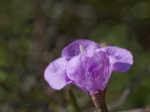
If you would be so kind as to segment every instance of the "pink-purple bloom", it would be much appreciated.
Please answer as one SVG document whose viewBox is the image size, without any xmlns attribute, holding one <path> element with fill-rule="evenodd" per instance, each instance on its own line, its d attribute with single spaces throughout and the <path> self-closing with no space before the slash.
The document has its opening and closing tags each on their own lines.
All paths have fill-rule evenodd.
<svg viewBox="0 0 150 112">
<path fill-rule="evenodd" d="M 68 84 L 72 83 L 74 84 L 83 90 L 90 93 L 91 94 L 99 90 L 103 91 L 106 87 L 110 78 L 112 72 L 115 71 L 124 72 L 128 71 L 131 66 L 133 63 L 133 57 L 130 51 L 127 50 L 122 48 L 111 46 L 104 47 L 100 48 L 98 44 L 92 41 L 88 40 L 77 40 L 71 43 L 62 50 L 62 56 L 49 64 L 44 73 L 44 78 L 53 89 L 59 90 L 61 89 Z"/>
</svg>

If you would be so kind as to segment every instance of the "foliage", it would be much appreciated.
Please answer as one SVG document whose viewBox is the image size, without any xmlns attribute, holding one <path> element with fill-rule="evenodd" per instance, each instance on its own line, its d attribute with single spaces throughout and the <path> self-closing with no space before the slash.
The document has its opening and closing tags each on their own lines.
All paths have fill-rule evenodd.
<svg viewBox="0 0 150 112">
<path fill-rule="evenodd" d="M 133 88 L 125 104 L 121 109 L 137 108 L 149 106 L 150 100 L 150 93 L 149 95 L 150 87 L 150 59 L 149 61 L 150 53 L 150 36 L 149 32 L 150 26 L 150 1 L 146 0 L 116 0 L 112 1 L 104 0 L 69 0 L 71 1 L 63 0 L 62 1 L 56 0 L 47 0 L 43 1 L 37 0 L 33 1 L 27 0 L 1 0 L 0 3 L 0 73 L 0 111 L 3 112 L 51 112 L 72 112 L 73 108 L 68 97 L 68 86 L 62 91 L 53 91 L 43 79 L 43 70 L 51 60 L 59 56 L 61 49 L 71 41 L 83 38 L 93 40 L 102 44 L 120 46 L 128 49 L 133 52 L 135 59 L 134 65 L 128 73 L 113 73 L 108 89 L 107 96 L 107 102 L 112 103 L 118 100 L 118 96 L 120 96 L 124 89 L 128 87 L 134 82 Z M 73 91 L 80 109 L 84 112 L 92 111 L 93 107 L 91 101 L 87 94 L 82 92 L 81 90 L 73 86 Z"/>
</svg>

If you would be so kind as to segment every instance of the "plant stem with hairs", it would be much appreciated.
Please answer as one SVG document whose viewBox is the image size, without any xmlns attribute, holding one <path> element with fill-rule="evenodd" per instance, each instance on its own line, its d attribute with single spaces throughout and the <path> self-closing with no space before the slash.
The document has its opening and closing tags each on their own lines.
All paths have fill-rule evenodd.
<svg viewBox="0 0 150 112">
<path fill-rule="evenodd" d="M 97 91 L 96 93 L 92 94 L 91 93 L 91 97 L 93 101 L 93 102 L 98 110 L 98 112 L 108 112 L 107 106 L 105 102 L 105 90 L 103 91 Z"/>
</svg>

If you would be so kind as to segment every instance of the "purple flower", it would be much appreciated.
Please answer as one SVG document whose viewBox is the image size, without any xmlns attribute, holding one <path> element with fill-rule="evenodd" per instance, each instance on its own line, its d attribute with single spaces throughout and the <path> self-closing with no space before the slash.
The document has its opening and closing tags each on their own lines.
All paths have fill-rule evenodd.
<svg viewBox="0 0 150 112">
<path fill-rule="evenodd" d="M 62 89 L 62 88 L 68 84 L 72 83 L 74 84 L 83 90 L 90 93 L 91 94 L 99 90 L 103 91 L 106 87 L 110 78 L 112 72 L 114 71 L 125 72 L 130 68 L 133 63 L 133 57 L 131 53 L 127 50 L 122 48 L 110 46 L 106 47 L 100 48 L 98 44 L 92 41 L 88 40 L 78 40 L 74 42 L 73 42 L 64 48 L 62 52 L 62 56 L 49 64 L 45 71 L 44 76 L 45 79 L 52 88 L 58 90 Z"/>
</svg>

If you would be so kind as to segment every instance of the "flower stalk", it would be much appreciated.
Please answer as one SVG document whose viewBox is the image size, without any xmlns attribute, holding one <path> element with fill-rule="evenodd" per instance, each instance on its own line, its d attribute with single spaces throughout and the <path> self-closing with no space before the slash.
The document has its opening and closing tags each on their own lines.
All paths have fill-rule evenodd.
<svg viewBox="0 0 150 112">
<path fill-rule="evenodd" d="M 93 102 L 98 110 L 98 112 L 108 112 L 107 106 L 105 102 L 105 92 L 107 91 L 103 90 L 105 91 L 98 91 L 92 94 L 91 93 L 91 97 L 93 101 Z"/>
</svg>

